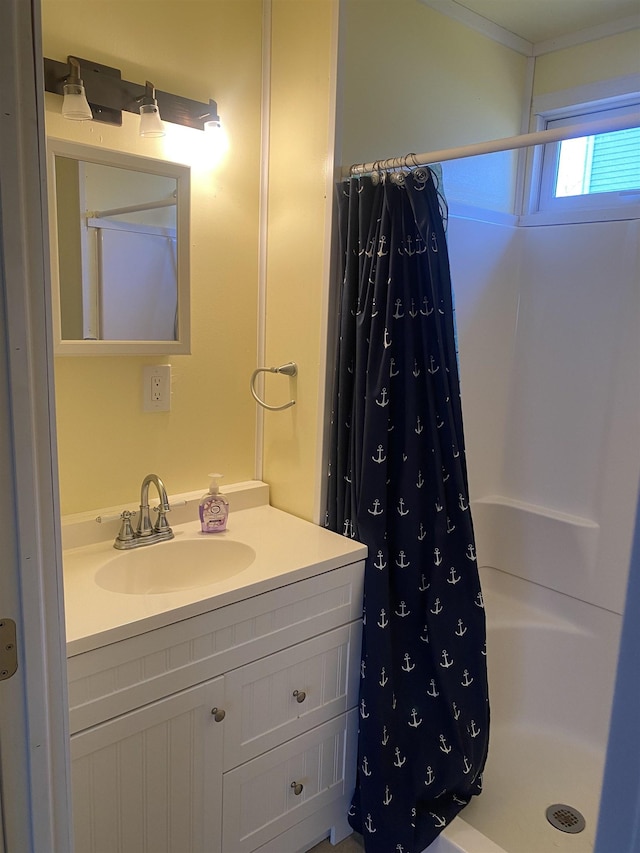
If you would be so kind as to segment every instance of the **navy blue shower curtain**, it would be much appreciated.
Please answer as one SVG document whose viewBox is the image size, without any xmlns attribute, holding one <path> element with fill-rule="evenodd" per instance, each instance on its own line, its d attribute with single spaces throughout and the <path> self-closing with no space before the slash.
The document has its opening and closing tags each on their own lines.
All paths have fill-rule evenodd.
<svg viewBox="0 0 640 853">
<path fill-rule="evenodd" d="M 370 552 L 366 564 L 357 785 L 349 815 L 352 826 L 364 835 L 366 853 L 420 853 L 480 789 L 488 745 L 489 709 L 487 688 L 484 605 L 479 582 L 468 493 L 450 276 L 443 213 L 445 200 L 438 192 L 436 171 L 419 169 L 399 176 L 353 178 L 338 187 L 339 223 L 342 266 L 327 515 L 327 527 L 366 543 Z"/>
</svg>

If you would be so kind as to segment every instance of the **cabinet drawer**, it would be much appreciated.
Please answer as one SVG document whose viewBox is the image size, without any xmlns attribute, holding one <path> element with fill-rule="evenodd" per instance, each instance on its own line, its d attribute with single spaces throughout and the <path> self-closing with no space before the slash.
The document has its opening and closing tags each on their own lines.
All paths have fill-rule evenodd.
<svg viewBox="0 0 640 853">
<path fill-rule="evenodd" d="M 226 674 L 225 679 L 225 708 L 226 712 L 224 758 L 225 770 L 230 769 L 357 705 L 361 625 L 359 621 L 324 634 Z"/>
<path fill-rule="evenodd" d="M 329 804 L 335 803 L 337 811 L 346 812 L 355 782 L 357 709 L 354 709 L 224 774 L 223 789 L 223 850 L 229 853 L 249 853 Z M 297 795 L 292 783 L 303 786 Z"/>
<path fill-rule="evenodd" d="M 362 612 L 362 591 L 364 564 L 360 561 L 207 613 L 69 658 L 68 669 L 71 732 L 76 732 L 242 665 L 359 618 Z"/>
</svg>

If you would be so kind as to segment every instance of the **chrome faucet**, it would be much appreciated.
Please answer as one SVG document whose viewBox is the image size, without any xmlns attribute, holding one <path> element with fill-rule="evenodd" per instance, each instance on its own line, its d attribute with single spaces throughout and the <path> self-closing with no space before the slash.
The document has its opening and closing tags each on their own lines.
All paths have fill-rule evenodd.
<svg viewBox="0 0 640 853">
<path fill-rule="evenodd" d="M 155 474 L 148 474 L 144 479 L 141 486 L 140 505 L 136 530 L 134 531 L 131 524 L 131 517 L 135 514 L 128 510 L 123 511 L 121 515 L 122 524 L 114 543 L 115 549 L 126 550 L 174 538 L 174 534 L 166 519 L 166 513 L 171 509 L 164 484 L 161 478 Z M 158 516 L 153 525 L 150 518 L 148 495 L 149 486 L 152 482 L 156 486 L 160 502 L 156 509 Z"/>
</svg>

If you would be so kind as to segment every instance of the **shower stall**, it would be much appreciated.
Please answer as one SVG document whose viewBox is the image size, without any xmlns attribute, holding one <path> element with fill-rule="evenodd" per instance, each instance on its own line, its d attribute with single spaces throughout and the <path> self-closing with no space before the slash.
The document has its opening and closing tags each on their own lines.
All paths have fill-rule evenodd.
<svg viewBox="0 0 640 853">
<path fill-rule="evenodd" d="M 640 463 L 637 429 L 640 418 L 640 293 L 640 219 L 548 225 L 519 224 L 514 216 L 453 204 L 449 220 L 449 251 L 456 302 L 462 396 L 472 508 L 488 624 L 487 642 L 492 728 L 483 792 L 429 849 L 436 853 L 459 849 L 471 853 L 532 853 L 548 850 L 593 851 L 634 521 Z"/>
</svg>

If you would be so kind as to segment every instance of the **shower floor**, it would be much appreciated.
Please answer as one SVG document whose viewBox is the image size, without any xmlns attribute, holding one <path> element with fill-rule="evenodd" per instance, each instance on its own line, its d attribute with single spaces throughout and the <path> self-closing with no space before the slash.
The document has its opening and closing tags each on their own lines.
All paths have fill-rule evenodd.
<svg viewBox="0 0 640 853">
<path fill-rule="evenodd" d="M 562 733 L 521 727 L 500 725 L 493 727 L 482 795 L 474 799 L 461 813 L 462 819 L 508 853 L 593 853 L 604 759 L 602 753 Z M 569 834 L 553 828 L 546 819 L 545 813 L 548 806 L 557 803 L 567 804 L 578 810 L 586 820 L 586 828 L 578 834 Z M 308 853 L 339 853 L 356 853 L 363 850 L 362 838 L 355 834 L 334 848 L 326 840 Z M 486 853 L 481 841 L 478 847 L 474 846 L 473 853 Z"/>
<path fill-rule="evenodd" d="M 464 820 L 510 853 L 593 853 L 604 759 L 603 754 L 561 733 L 501 726 L 493 729 L 485 775 L 483 795 L 474 799 L 462 813 Z M 570 834 L 554 829 L 547 821 L 545 813 L 548 806 L 557 803 L 567 804 L 581 812 L 586 821 L 586 827 L 580 834 Z"/>
</svg>

